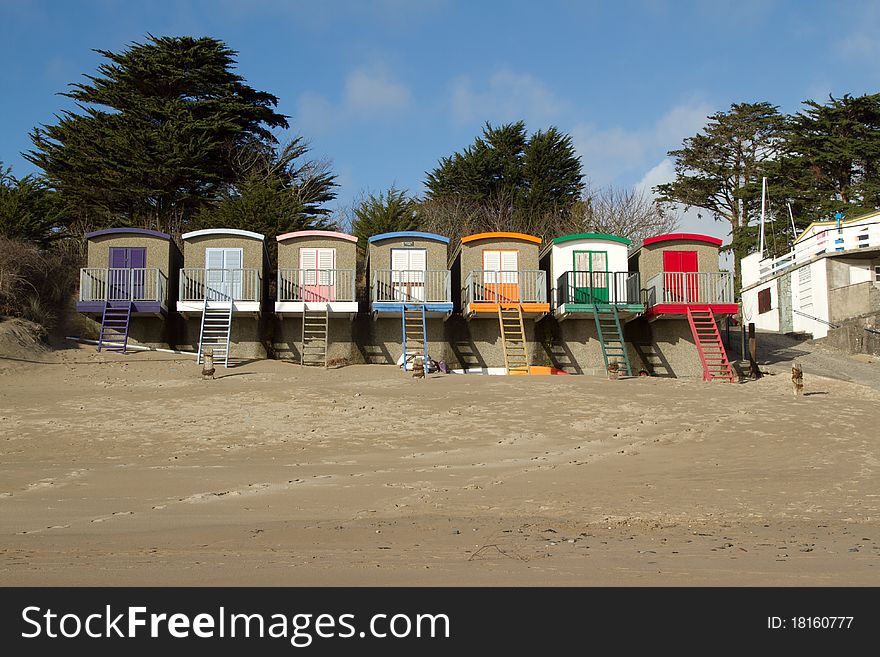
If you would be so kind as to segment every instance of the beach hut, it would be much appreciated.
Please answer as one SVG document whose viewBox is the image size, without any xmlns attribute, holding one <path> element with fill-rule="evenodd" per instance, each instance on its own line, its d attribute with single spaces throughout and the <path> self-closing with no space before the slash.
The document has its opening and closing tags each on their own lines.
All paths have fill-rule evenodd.
<svg viewBox="0 0 880 657">
<path fill-rule="evenodd" d="M 542 249 L 540 257 L 541 268 L 548 273 L 552 313 L 542 325 L 553 323 L 553 338 L 550 356 L 555 367 L 574 373 L 605 373 L 613 362 L 624 374 L 633 375 L 632 361 L 624 330 L 626 324 L 644 311 L 640 293 L 639 272 L 629 272 L 628 255 L 629 240 L 619 236 L 599 233 L 567 234 L 554 238 Z"/>
<path fill-rule="evenodd" d="M 454 328 L 452 339 L 457 358 L 465 372 L 502 373 L 529 373 L 534 351 L 534 321 L 548 312 L 546 273 L 539 268 L 540 237 L 514 232 L 484 232 L 463 237 L 450 258 L 450 268 L 454 274 L 453 286 L 460 292 L 459 309 L 465 325 Z"/>
<path fill-rule="evenodd" d="M 369 286 L 370 312 L 373 318 L 370 337 L 364 341 L 365 359 L 370 362 L 411 364 L 419 359 L 444 360 L 445 356 L 444 322 L 453 311 L 450 270 L 446 267 L 449 238 L 432 233 L 413 231 L 401 231 L 374 235 L 368 239 L 366 260 L 367 278 Z"/>
<path fill-rule="evenodd" d="M 213 350 L 214 362 L 228 367 L 231 346 L 235 346 L 237 358 L 266 358 L 261 322 L 265 290 L 264 282 L 268 269 L 268 256 L 264 235 L 244 230 L 219 228 L 192 231 L 182 235 L 184 266 L 180 271 L 177 310 L 185 320 L 185 340 L 197 353 L 199 363 L 208 349 Z"/>
<path fill-rule="evenodd" d="M 662 369 L 670 376 L 701 374 L 704 380 L 721 379 L 733 382 L 733 373 L 718 328 L 717 319 L 738 313 L 738 305 L 734 302 L 732 273 L 719 271 L 719 251 L 722 241 L 710 236 L 686 233 L 673 233 L 648 238 L 630 257 L 630 270 L 639 271 L 645 308 L 644 317 L 649 329 L 650 349 L 643 354 L 643 361 L 648 371 Z M 699 358 L 699 369 L 694 368 L 694 347 Z M 649 342 L 642 339 L 643 346 Z"/>
<path fill-rule="evenodd" d="M 98 350 L 119 350 L 125 352 L 129 342 L 150 346 L 167 346 L 169 342 L 167 319 L 169 307 L 173 309 L 171 297 L 181 259 L 179 251 L 169 234 L 156 231 L 134 228 L 112 228 L 87 233 L 87 267 L 80 269 L 79 295 L 76 305 L 77 311 L 100 322 Z"/>
<path fill-rule="evenodd" d="M 357 250 L 355 236 L 327 230 L 306 230 L 277 235 L 278 249 L 277 291 L 275 305 L 278 327 L 273 341 L 276 354 L 283 357 L 286 353 L 297 359 L 303 365 L 327 365 L 329 360 L 351 361 L 352 352 L 352 320 L 359 310 L 355 290 Z"/>
</svg>

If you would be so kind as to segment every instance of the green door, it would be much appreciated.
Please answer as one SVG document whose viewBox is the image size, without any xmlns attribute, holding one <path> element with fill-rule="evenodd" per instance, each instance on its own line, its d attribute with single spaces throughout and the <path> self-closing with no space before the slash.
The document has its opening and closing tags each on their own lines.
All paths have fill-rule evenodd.
<svg viewBox="0 0 880 657">
<path fill-rule="evenodd" d="M 609 297 L 607 252 L 601 251 L 574 251 L 574 302 L 584 304 L 608 303 Z"/>
</svg>

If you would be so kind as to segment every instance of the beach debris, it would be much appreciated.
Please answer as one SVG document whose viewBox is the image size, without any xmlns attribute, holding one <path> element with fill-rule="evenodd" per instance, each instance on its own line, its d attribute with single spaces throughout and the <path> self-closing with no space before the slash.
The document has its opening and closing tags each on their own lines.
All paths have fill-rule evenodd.
<svg viewBox="0 0 880 657">
<path fill-rule="evenodd" d="M 792 368 L 792 373 L 793 395 L 802 395 L 804 386 L 803 371 L 800 363 L 794 361 Z"/>
<path fill-rule="evenodd" d="M 209 348 L 205 351 L 203 359 L 204 360 L 201 373 L 203 380 L 214 379 L 215 368 L 213 359 L 214 357 L 212 348 Z"/>
<path fill-rule="evenodd" d="M 418 357 L 413 359 L 412 366 L 412 376 L 415 378 L 425 378 L 425 363 L 423 357 Z"/>
<path fill-rule="evenodd" d="M 616 359 L 612 359 L 607 366 L 607 371 L 608 379 L 612 380 L 616 380 L 619 378 L 620 366 Z"/>
</svg>

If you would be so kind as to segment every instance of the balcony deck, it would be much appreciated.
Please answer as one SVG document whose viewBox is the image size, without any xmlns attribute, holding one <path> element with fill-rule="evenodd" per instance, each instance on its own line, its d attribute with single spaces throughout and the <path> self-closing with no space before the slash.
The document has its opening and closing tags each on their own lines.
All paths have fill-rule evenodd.
<svg viewBox="0 0 880 657">
<path fill-rule="evenodd" d="M 256 269 L 221 269 L 185 268 L 180 270 L 179 293 L 176 310 L 185 317 L 198 316 L 203 312 L 206 298 L 210 301 L 232 301 L 233 313 L 242 314 L 258 315 L 262 312 L 261 293 L 262 273 Z"/>
<path fill-rule="evenodd" d="M 529 318 L 539 317 L 550 312 L 550 307 L 546 293 L 546 272 L 539 270 L 522 270 L 509 272 L 487 271 L 471 271 L 466 278 L 462 291 L 462 311 L 466 319 L 489 318 L 497 319 L 499 307 L 517 305 L 521 308 L 524 317 Z"/>
<path fill-rule="evenodd" d="M 281 315 L 300 315 L 309 310 L 325 310 L 332 316 L 357 314 L 359 306 L 355 296 L 355 270 L 324 270 L 280 269 L 278 273 L 277 298 L 275 305 L 275 313 Z"/>
<path fill-rule="evenodd" d="M 401 315 L 405 306 L 424 305 L 427 317 L 447 317 L 454 311 L 451 296 L 451 276 L 449 270 L 419 270 L 415 271 L 387 270 L 377 270 L 372 273 L 370 310 L 374 316 L 391 315 Z"/>
<path fill-rule="evenodd" d="M 160 316 L 167 313 L 167 277 L 157 268 L 81 268 L 80 273 L 80 281 L 79 296 L 75 306 L 78 313 L 101 316 L 105 306 L 108 302 L 132 302 L 132 316 Z"/>
<path fill-rule="evenodd" d="M 736 314 L 740 308 L 733 298 L 733 278 L 730 272 L 663 272 L 651 278 L 642 292 L 646 307 L 644 315 L 647 319 L 674 318 L 679 319 L 687 316 L 687 310 L 707 310 L 718 316 Z"/>
<path fill-rule="evenodd" d="M 640 297 L 640 275 L 634 272 L 584 271 L 566 271 L 558 278 L 555 292 L 556 296 L 555 317 L 561 322 L 567 318 L 578 319 L 592 319 L 595 312 L 606 313 L 616 309 L 622 320 L 632 319 L 644 312 L 645 306 Z"/>
</svg>

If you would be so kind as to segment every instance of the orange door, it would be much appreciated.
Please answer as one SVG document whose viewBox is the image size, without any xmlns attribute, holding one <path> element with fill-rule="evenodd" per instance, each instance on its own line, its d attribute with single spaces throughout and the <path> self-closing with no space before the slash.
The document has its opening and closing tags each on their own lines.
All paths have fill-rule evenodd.
<svg viewBox="0 0 880 657">
<path fill-rule="evenodd" d="M 521 301 L 518 271 L 518 251 L 512 250 L 483 250 L 484 288 L 485 294 L 483 300 L 500 303 L 517 303 Z"/>
</svg>

